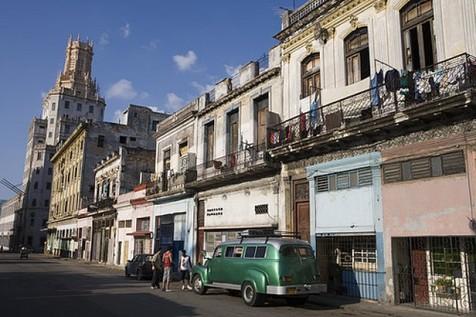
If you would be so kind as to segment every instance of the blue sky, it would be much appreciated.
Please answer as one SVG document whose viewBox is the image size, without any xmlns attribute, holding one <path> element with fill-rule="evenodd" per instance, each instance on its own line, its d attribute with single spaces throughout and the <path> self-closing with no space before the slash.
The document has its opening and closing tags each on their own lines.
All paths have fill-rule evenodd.
<svg viewBox="0 0 476 317">
<path fill-rule="evenodd" d="M 2 111 L 0 126 L 0 178 L 4 177 L 16 184 L 21 183 L 28 127 L 33 117 L 41 115 L 41 96 L 50 89 L 63 66 L 66 42 L 69 34 L 80 35 L 82 39 L 89 38 L 95 42 L 93 74 L 97 79 L 107 103 L 106 120 L 113 121 L 116 112 L 131 103 L 150 105 L 169 112 L 197 96 L 210 85 L 222 78 L 236 66 L 258 58 L 277 42 L 271 37 L 280 30 L 280 6 L 292 8 L 294 0 L 215 0 L 187 1 L 183 0 L 163 1 L 95 1 L 91 0 L 75 1 L 18 1 L 0 1 L 0 106 Z M 0 198 L 11 197 L 11 192 L 0 187 Z M 296 0 L 296 6 L 302 4 L 305 0 Z"/>
</svg>

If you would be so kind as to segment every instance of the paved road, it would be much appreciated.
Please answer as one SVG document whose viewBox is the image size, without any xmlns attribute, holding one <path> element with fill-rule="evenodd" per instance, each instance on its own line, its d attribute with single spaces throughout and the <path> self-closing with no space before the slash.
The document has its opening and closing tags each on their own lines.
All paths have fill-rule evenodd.
<svg viewBox="0 0 476 317">
<path fill-rule="evenodd" d="M 253 308 L 245 306 L 240 297 L 233 297 L 224 292 L 216 292 L 203 296 L 198 296 L 191 292 L 176 290 L 170 293 L 150 289 L 149 282 L 125 278 L 119 271 L 98 266 L 70 261 L 48 258 L 38 255 L 33 255 L 27 260 L 20 260 L 16 254 L 0 254 L 0 317 L 45 316 L 89 317 L 98 316 L 162 316 L 167 317 L 190 316 L 224 316 L 228 317 L 241 316 L 271 316 L 275 317 L 286 316 L 347 316 L 415 316 L 415 312 L 379 310 L 375 304 L 367 304 L 368 308 L 357 306 L 341 307 L 337 308 L 324 305 L 308 304 L 303 307 L 290 307 L 280 300 L 270 302 L 265 307 Z"/>
</svg>

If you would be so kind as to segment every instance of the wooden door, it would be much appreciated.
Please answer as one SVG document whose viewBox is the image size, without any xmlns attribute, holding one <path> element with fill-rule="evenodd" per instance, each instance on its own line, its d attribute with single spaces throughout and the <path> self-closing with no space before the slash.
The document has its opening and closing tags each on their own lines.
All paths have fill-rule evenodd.
<svg viewBox="0 0 476 317">
<path fill-rule="evenodd" d="M 299 234 L 302 240 L 306 240 L 306 241 L 310 242 L 310 219 L 309 206 L 309 202 L 297 202 L 296 205 L 296 230 Z"/>
<path fill-rule="evenodd" d="M 124 241 L 123 246 L 122 261 L 122 265 L 123 264 L 127 263 L 128 259 L 129 250 L 129 241 L 125 240 L 127 241 Z"/>
<path fill-rule="evenodd" d="M 268 105 L 269 101 L 268 96 L 267 94 L 266 97 L 261 99 L 260 100 L 256 102 L 257 120 L 257 140 L 256 144 L 259 146 L 265 144 L 266 140 L 267 115 L 268 111 Z"/>
<path fill-rule="evenodd" d="M 412 249 L 411 254 L 411 261 L 413 274 L 414 292 L 414 299 L 416 305 L 424 305 L 429 303 L 428 275 L 427 267 L 427 263 L 426 252 L 424 248 L 418 248 L 420 247 Z"/>
</svg>

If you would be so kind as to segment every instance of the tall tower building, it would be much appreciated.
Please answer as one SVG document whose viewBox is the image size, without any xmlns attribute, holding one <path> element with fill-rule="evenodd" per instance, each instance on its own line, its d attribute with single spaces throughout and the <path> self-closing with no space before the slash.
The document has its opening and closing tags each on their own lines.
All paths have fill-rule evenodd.
<svg viewBox="0 0 476 317">
<path fill-rule="evenodd" d="M 51 145 L 55 145 L 67 138 L 79 121 L 85 120 L 92 121 L 103 121 L 105 105 L 104 99 L 100 96 L 98 87 L 96 81 L 92 76 L 93 45 L 90 41 L 83 42 L 78 39 L 73 41 L 70 37 L 67 47 L 63 71 L 59 74 L 54 86 L 43 100 L 43 104 L 42 119 L 47 120 L 48 127 L 46 137 L 46 144 Z"/>
<path fill-rule="evenodd" d="M 50 159 L 55 153 L 57 145 L 68 138 L 78 124 L 82 121 L 103 121 L 105 105 L 105 99 L 100 96 L 98 87 L 92 73 L 93 46 L 91 41 L 82 42 L 79 38 L 75 40 L 69 39 L 66 50 L 65 64 L 54 85 L 43 100 L 41 118 L 34 118 L 29 129 L 23 176 L 23 184 L 24 192 L 20 208 L 16 213 L 16 217 L 14 233 L 15 247 L 22 245 L 27 245 L 41 252 L 47 233 L 41 230 L 46 228 L 50 203 L 52 174 L 52 167 Z"/>
</svg>

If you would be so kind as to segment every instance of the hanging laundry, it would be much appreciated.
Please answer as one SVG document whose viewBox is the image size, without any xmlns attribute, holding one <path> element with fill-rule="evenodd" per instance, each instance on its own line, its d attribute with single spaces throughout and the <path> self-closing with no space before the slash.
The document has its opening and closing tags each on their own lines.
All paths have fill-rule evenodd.
<svg viewBox="0 0 476 317">
<path fill-rule="evenodd" d="M 319 98 L 315 98 L 317 99 L 315 101 L 311 103 L 309 117 L 310 115 L 310 126 L 313 130 L 314 129 L 317 127 L 318 123 L 318 114 L 319 102 Z"/>
<path fill-rule="evenodd" d="M 387 71 L 385 75 L 385 85 L 387 90 L 391 92 L 396 92 L 399 88 L 400 90 L 400 75 L 398 70 L 393 69 L 388 71 Z"/>
<path fill-rule="evenodd" d="M 376 73 L 372 79 L 371 77 L 370 84 L 370 90 L 371 106 L 375 107 L 379 106 L 380 102 L 379 87 L 379 82 L 378 84 L 379 78 L 379 73 Z M 382 73 L 382 79 L 383 77 L 383 73 L 381 69 L 380 73 Z"/>
</svg>

